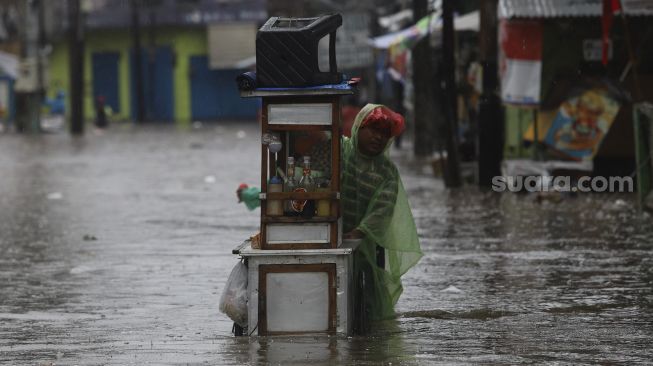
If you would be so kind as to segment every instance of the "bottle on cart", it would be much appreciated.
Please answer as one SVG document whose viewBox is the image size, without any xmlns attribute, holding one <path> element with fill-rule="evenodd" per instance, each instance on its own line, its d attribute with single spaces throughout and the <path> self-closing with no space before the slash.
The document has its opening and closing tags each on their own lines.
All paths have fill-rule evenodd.
<svg viewBox="0 0 653 366">
<path fill-rule="evenodd" d="M 317 216 L 326 217 L 330 216 L 330 211 L 331 201 L 327 199 L 322 199 L 317 201 Z M 325 193 L 330 191 L 329 186 L 329 180 L 323 180 L 317 184 L 317 188 L 316 191 Z"/>
<path fill-rule="evenodd" d="M 311 165 L 309 156 L 303 156 L 303 173 L 302 177 L 299 182 L 298 187 L 295 191 L 308 192 L 315 192 L 315 182 L 311 175 Z M 296 205 L 293 205 L 296 211 L 300 212 L 302 216 L 311 218 L 315 213 L 315 200 L 303 200 Z"/>
<path fill-rule="evenodd" d="M 315 192 L 315 184 L 314 180 L 311 175 L 311 164 L 309 156 L 303 156 L 303 175 L 299 182 L 299 187 L 305 188 L 306 192 Z"/>
<path fill-rule="evenodd" d="M 295 177 L 295 164 L 294 157 L 290 156 L 287 158 L 286 175 L 286 180 L 284 183 L 284 192 L 294 192 L 297 187 L 297 181 Z M 284 201 L 284 210 L 287 215 L 291 215 L 296 214 L 293 209 L 291 200 L 286 200 L 288 201 Z"/>
<path fill-rule="evenodd" d="M 279 216 L 283 215 L 283 201 L 279 200 L 268 200 L 266 207 L 266 211 L 267 215 L 272 216 Z M 283 183 L 282 179 L 278 176 L 273 176 L 270 180 L 268 186 L 268 192 L 275 193 L 282 192 L 283 187 Z"/>
</svg>

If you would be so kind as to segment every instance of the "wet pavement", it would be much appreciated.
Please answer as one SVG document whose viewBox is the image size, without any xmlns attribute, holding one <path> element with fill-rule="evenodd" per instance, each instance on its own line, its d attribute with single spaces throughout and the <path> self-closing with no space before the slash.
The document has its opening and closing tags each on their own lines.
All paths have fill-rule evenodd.
<svg viewBox="0 0 653 366">
<path fill-rule="evenodd" d="M 0 135 L 0 364 L 114 364 L 118 365 L 167 364 L 317 364 L 506 364 L 529 363 L 576 364 L 628 364 L 653 362 L 653 228 L 650 216 L 636 213 L 633 195 L 581 195 L 558 202 L 538 202 L 530 195 L 486 193 L 470 188 L 447 192 L 424 165 L 411 161 L 405 152 L 393 151 L 410 197 L 425 256 L 404 278 L 405 291 L 397 307 L 397 319 L 376 324 L 372 335 L 361 337 L 233 338 L 229 319 L 217 310 L 223 284 L 236 260 L 230 250 L 258 230 L 258 216 L 235 203 L 234 190 L 240 182 L 258 182 L 259 165 L 256 123 L 233 123 L 181 132 L 171 127 L 134 129 L 116 126 L 103 136 L 89 133 L 84 138 L 72 138 L 64 134 L 37 136 Z"/>
</svg>

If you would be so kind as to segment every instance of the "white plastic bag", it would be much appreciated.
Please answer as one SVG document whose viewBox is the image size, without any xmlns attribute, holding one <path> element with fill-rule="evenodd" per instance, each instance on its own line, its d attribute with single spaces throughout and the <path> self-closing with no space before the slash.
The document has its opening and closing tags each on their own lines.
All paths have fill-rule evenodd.
<svg viewBox="0 0 653 366">
<path fill-rule="evenodd" d="M 220 301 L 219 310 L 230 318 L 241 327 L 247 327 L 247 294 L 248 270 L 244 263 L 240 260 L 232 270 L 222 294 Z"/>
</svg>

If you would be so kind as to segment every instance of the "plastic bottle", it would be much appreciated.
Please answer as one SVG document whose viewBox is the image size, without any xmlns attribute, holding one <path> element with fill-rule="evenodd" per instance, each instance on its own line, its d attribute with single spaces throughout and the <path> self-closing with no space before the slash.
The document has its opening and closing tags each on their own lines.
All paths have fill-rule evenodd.
<svg viewBox="0 0 653 366">
<path fill-rule="evenodd" d="M 281 200 L 267 200 L 267 207 L 266 211 L 267 215 L 272 216 L 283 216 L 283 205 L 282 207 L 283 201 Z M 270 180 L 268 187 L 268 192 L 272 193 L 275 192 L 282 192 L 283 188 L 283 182 L 281 178 L 277 176 L 273 176 Z"/>
<path fill-rule="evenodd" d="M 293 192 L 297 187 L 297 181 L 295 177 L 295 166 L 294 157 L 291 156 L 287 158 L 286 180 L 284 183 L 284 192 Z M 288 216 L 294 213 L 292 206 L 292 201 L 287 199 L 284 203 L 284 210 Z"/>
<path fill-rule="evenodd" d="M 303 156 L 303 175 L 299 182 L 297 188 L 293 191 L 298 192 L 315 192 L 315 184 L 313 178 L 311 177 L 310 158 L 309 156 Z M 312 217 L 315 212 L 315 202 L 312 200 L 292 200 L 292 206 L 293 210 L 301 214 L 301 216 L 308 217 Z"/>
<path fill-rule="evenodd" d="M 309 156 L 303 156 L 303 175 L 299 182 L 299 187 L 306 189 L 306 192 L 315 192 L 315 182 L 311 175 L 311 165 Z"/>
<path fill-rule="evenodd" d="M 326 199 L 318 200 L 317 207 L 317 216 L 326 217 L 330 216 L 330 200 Z M 323 181 L 318 184 L 317 188 L 317 192 L 329 192 L 329 185 L 328 181 Z"/>
</svg>

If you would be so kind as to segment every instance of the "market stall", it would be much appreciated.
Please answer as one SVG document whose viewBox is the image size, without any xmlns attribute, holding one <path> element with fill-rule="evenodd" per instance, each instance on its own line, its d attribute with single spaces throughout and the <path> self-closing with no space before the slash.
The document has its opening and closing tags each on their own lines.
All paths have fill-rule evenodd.
<svg viewBox="0 0 653 366">
<path fill-rule="evenodd" d="M 257 73 L 241 80 L 241 97 L 262 98 L 261 131 L 260 232 L 232 252 L 242 257 L 244 266 L 240 270 L 246 278 L 247 313 L 236 322 L 236 334 L 259 335 L 318 333 L 335 333 L 348 334 L 352 333 L 354 313 L 352 256 L 356 246 L 355 240 L 343 245 L 340 197 L 341 161 L 341 97 L 353 94 L 355 89 L 336 71 L 334 45 L 331 41 L 329 72 L 321 72 L 317 66 L 317 43 L 327 35 L 333 40 L 336 28 L 342 23 L 339 14 L 316 18 L 271 18 L 257 33 Z"/>
</svg>

